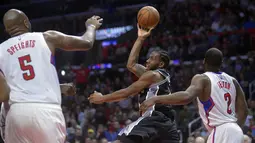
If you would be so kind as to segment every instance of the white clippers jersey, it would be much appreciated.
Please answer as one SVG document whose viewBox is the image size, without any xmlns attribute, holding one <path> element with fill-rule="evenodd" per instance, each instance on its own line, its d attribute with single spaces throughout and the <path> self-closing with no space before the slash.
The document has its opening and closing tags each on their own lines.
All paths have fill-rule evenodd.
<svg viewBox="0 0 255 143">
<path fill-rule="evenodd" d="M 54 64 L 55 60 L 46 42 L 42 33 L 27 33 L 11 38 L 4 42 L 0 46 L 0 70 L 4 75 L 7 82 L 11 90 L 10 95 L 10 104 L 17 103 L 27 103 L 25 102 L 34 103 L 38 103 L 61 104 L 61 95 L 58 77 Z"/>
<path fill-rule="evenodd" d="M 236 122 L 237 120 L 235 111 L 236 91 L 235 84 L 234 86 L 233 80 L 234 78 L 223 72 L 218 73 L 210 72 L 206 72 L 205 75 L 209 77 L 211 84 L 211 91 L 210 98 L 207 102 L 202 102 L 197 98 L 199 110 L 200 117 L 201 117 L 203 122 L 208 130 L 211 131 L 211 129 L 222 124 L 230 122 Z"/>
</svg>

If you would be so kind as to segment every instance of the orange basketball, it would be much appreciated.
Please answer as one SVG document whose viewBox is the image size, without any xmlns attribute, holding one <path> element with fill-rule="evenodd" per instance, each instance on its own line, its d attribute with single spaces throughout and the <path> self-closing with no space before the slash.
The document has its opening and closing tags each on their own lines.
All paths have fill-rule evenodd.
<svg viewBox="0 0 255 143">
<path fill-rule="evenodd" d="M 151 6 L 146 6 L 142 8 L 141 8 L 138 13 L 137 17 L 138 23 L 141 27 L 146 28 L 150 28 L 154 27 L 159 23 L 160 17 L 159 13 L 156 8 L 155 8 Z"/>
</svg>

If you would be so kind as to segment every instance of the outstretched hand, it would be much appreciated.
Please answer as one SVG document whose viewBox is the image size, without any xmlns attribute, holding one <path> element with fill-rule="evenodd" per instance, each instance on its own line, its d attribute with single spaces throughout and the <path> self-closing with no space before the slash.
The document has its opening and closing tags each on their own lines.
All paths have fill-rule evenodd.
<svg viewBox="0 0 255 143">
<path fill-rule="evenodd" d="M 87 19 L 86 24 L 85 22 L 86 27 L 90 26 L 91 25 L 95 26 L 96 29 L 100 28 L 101 24 L 102 25 L 103 20 L 104 19 L 99 16 L 92 16 L 91 18 Z"/>
<path fill-rule="evenodd" d="M 103 96 L 100 92 L 94 91 L 94 93 L 89 96 L 88 99 L 90 103 L 99 104 L 100 104 L 104 103 L 103 98 Z"/>
<path fill-rule="evenodd" d="M 146 29 L 139 26 L 139 24 L 137 24 L 138 32 L 138 37 L 145 39 L 151 34 L 151 30 L 155 27 L 148 29 Z"/>
</svg>

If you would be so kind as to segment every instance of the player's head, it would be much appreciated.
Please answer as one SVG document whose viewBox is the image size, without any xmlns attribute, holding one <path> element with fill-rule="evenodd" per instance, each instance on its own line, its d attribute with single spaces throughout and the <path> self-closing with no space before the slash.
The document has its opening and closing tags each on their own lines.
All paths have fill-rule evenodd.
<svg viewBox="0 0 255 143">
<path fill-rule="evenodd" d="M 208 50 L 207 51 L 205 55 L 204 62 L 205 70 L 208 71 L 212 71 L 216 72 L 220 70 L 221 65 L 223 61 L 223 55 L 221 51 L 216 48 L 211 48 Z"/>
<path fill-rule="evenodd" d="M 160 68 L 162 68 L 167 69 L 167 68 L 169 64 L 170 59 L 167 52 L 163 50 L 156 50 L 154 51 L 150 54 L 150 56 L 148 60 L 147 58 L 146 65 L 146 69 L 149 70 L 154 70 Z"/>
<path fill-rule="evenodd" d="M 4 14 L 3 21 L 5 28 L 6 32 L 11 36 L 16 36 L 24 33 L 32 31 L 31 30 L 31 24 L 27 16 L 22 11 L 15 9 L 10 9 Z"/>
</svg>

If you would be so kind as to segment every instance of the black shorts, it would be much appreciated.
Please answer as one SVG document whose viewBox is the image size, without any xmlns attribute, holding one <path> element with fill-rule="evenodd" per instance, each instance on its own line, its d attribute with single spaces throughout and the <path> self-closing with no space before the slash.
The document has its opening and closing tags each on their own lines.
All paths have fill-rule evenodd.
<svg viewBox="0 0 255 143">
<path fill-rule="evenodd" d="M 123 133 L 119 136 L 118 137 L 118 141 L 119 139 L 121 143 L 179 143 L 180 138 L 177 129 L 175 122 L 173 121 L 162 113 L 161 112 L 153 111 L 152 116 L 143 118 L 137 125 L 135 125 L 128 135 L 125 135 L 125 133 Z"/>
</svg>

